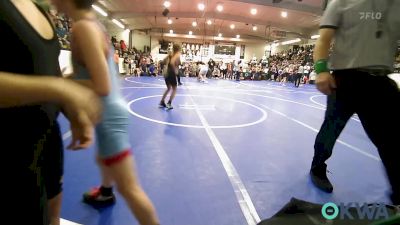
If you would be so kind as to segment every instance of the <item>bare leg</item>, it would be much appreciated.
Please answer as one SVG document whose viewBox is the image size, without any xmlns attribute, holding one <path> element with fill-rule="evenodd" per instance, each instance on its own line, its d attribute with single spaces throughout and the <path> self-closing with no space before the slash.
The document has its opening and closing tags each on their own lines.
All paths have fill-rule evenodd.
<svg viewBox="0 0 400 225">
<path fill-rule="evenodd" d="M 62 197 L 62 193 L 59 194 L 51 199 L 48 200 L 48 211 L 51 225 L 60 225 L 60 219 L 61 207 Z"/>
<path fill-rule="evenodd" d="M 101 174 L 102 180 L 102 187 L 109 188 L 111 188 L 113 185 L 113 180 L 111 174 L 110 175 L 107 169 L 106 171 L 106 168 L 99 157 L 97 157 L 97 162 L 99 166 Z"/>
<path fill-rule="evenodd" d="M 176 96 L 177 86 L 170 86 L 172 87 L 172 91 L 169 101 L 169 103 L 171 103 L 175 97 Z"/>
<path fill-rule="evenodd" d="M 164 93 L 162 97 L 161 102 L 164 102 L 166 97 L 170 91 L 171 89 L 171 85 L 167 85 L 167 89 Z"/>
<path fill-rule="evenodd" d="M 155 209 L 150 200 L 139 184 L 134 167 L 133 157 L 129 156 L 114 164 L 110 166 L 104 167 L 105 169 L 115 180 L 118 192 L 123 196 L 131 210 L 141 225 L 158 225 L 159 221 L 157 217 Z"/>
</svg>

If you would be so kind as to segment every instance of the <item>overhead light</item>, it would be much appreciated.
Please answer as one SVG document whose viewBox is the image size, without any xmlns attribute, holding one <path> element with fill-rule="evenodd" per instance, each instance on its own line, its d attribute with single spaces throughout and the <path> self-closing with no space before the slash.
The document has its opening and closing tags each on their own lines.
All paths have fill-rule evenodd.
<svg viewBox="0 0 400 225">
<path fill-rule="evenodd" d="M 115 19 L 112 19 L 112 22 L 122 29 L 125 29 L 125 26 L 119 21 Z"/>
<path fill-rule="evenodd" d="M 168 19 L 167 23 L 170 24 L 172 24 L 172 20 L 170 19 Z"/>
<path fill-rule="evenodd" d="M 223 11 L 223 5 L 222 4 L 218 4 L 216 8 L 218 12 L 219 10 L 219 12 Z"/>
<path fill-rule="evenodd" d="M 235 36 L 237 37 L 235 38 L 240 39 L 240 35 L 239 34 Z"/>
<path fill-rule="evenodd" d="M 274 43 L 270 46 L 272 47 L 276 47 L 280 45 L 279 43 Z"/>
<path fill-rule="evenodd" d="M 169 33 L 172 34 L 173 34 L 173 30 L 169 30 Z"/>
<path fill-rule="evenodd" d="M 192 35 L 194 33 L 191 31 L 189 31 L 189 35 Z"/>
<path fill-rule="evenodd" d="M 165 1 L 163 5 L 165 6 L 163 7 L 169 8 L 171 5 L 170 1 Z"/>
<path fill-rule="evenodd" d="M 197 26 L 197 22 L 195 21 L 193 21 L 192 24 L 193 27 L 196 27 Z"/>
<path fill-rule="evenodd" d="M 286 18 L 288 15 L 289 14 L 285 11 L 282 11 L 281 14 L 282 17 Z"/>
<path fill-rule="evenodd" d="M 234 29 L 235 27 L 234 23 L 233 25 L 232 23 L 230 26 L 231 29 Z"/>
<path fill-rule="evenodd" d="M 201 11 L 202 11 L 206 8 L 205 7 L 204 3 L 199 3 L 198 5 L 198 9 Z"/>
<path fill-rule="evenodd" d="M 256 8 L 252 8 L 250 12 L 251 12 L 252 15 L 256 15 L 257 13 L 257 9 Z"/>
<path fill-rule="evenodd" d="M 219 32 L 218 37 L 222 37 L 222 33 L 220 33 Z"/>
<path fill-rule="evenodd" d="M 312 34 L 311 39 L 317 39 L 321 36 L 319 35 L 313 35 Z"/>
<path fill-rule="evenodd" d="M 257 26 L 253 25 L 253 29 L 252 27 L 253 31 L 257 31 L 258 27 L 257 29 Z"/>
<path fill-rule="evenodd" d="M 100 14 L 105 17 L 109 16 L 108 15 L 105 11 L 96 5 L 92 5 L 92 8 Z"/>
<path fill-rule="evenodd" d="M 211 20 L 207 20 L 207 24 L 210 25 L 212 24 L 212 21 Z"/>
<path fill-rule="evenodd" d="M 301 41 L 301 39 L 299 38 L 296 39 L 282 42 L 281 45 L 286 45 L 296 43 Z"/>
</svg>

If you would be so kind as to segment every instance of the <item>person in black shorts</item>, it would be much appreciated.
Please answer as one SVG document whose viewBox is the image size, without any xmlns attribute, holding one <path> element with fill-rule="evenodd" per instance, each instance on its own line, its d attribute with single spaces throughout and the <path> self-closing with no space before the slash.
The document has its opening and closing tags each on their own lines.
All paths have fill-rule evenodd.
<svg viewBox="0 0 400 225">
<path fill-rule="evenodd" d="M 0 48 L 3 55 L 0 65 L 0 148 L 2 159 L 11 163 L 1 163 L 2 179 L 7 183 L 2 186 L 6 189 L 3 193 L 3 200 L 7 205 L 0 211 L 3 216 L 12 219 L 15 224 L 56 225 L 60 223 L 59 218 L 62 187 L 63 161 L 63 144 L 57 118 L 61 109 L 71 122 L 72 140 L 69 149 L 80 149 L 89 147 L 93 140 L 93 125 L 99 116 L 101 106 L 95 93 L 86 88 L 66 79 L 61 78 L 61 73 L 58 61 L 60 46 L 54 28 L 43 10 L 31 1 L 0 1 L 0 31 L 1 37 Z"/>
<path fill-rule="evenodd" d="M 159 104 L 159 107 L 162 108 L 173 109 L 172 104 L 172 102 L 176 94 L 177 85 L 177 81 L 178 67 L 180 64 L 181 47 L 177 44 L 173 44 L 173 53 L 169 55 L 164 59 L 163 63 L 165 72 L 163 71 L 167 88 L 167 89 L 164 93 L 162 98 Z M 170 98 L 167 104 L 165 104 L 165 99 L 168 94 L 171 90 L 172 91 L 170 97 Z"/>
</svg>

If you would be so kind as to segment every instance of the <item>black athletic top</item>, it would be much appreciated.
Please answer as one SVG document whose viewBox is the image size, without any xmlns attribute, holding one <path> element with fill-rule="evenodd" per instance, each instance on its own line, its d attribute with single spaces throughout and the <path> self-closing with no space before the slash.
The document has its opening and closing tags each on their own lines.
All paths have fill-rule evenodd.
<svg viewBox="0 0 400 225">
<path fill-rule="evenodd" d="M 0 54 L 2 54 L 0 62 L 0 71 L 6 72 L 26 74 L 34 76 L 43 75 L 61 76 L 58 60 L 60 49 L 58 39 L 54 31 L 54 37 L 50 40 L 44 39 L 28 22 L 10 1 L 1 0 L 0 3 Z M 0 108 L 0 134 L 4 130 L 7 136 L 14 135 L 13 131 L 16 131 L 18 136 L 25 135 L 30 136 L 28 131 L 33 131 L 40 127 L 46 126 L 48 122 L 52 122 L 56 119 L 58 112 L 57 106 L 50 104 L 42 104 L 38 105 L 9 108 Z M 42 9 L 38 7 L 46 16 L 50 23 L 50 20 Z M 1 140 L 5 136 L 0 136 Z"/>
<path fill-rule="evenodd" d="M 50 172 L 62 167 L 61 149 L 60 136 L 56 120 L 59 109 L 55 104 L 46 103 L 28 106 L 7 108 L 0 108 L 0 154 L 2 161 L 0 165 L 0 171 L 2 171 L 2 179 L 6 180 L 9 186 L 7 193 L 4 197 L 4 201 L 9 203 L 2 213 L 11 218 L 16 218 L 22 224 L 29 224 L 48 225 L 47 208 L 47 198 L 45 184 L 50 183 Z M 44 39 L 28 22 L 9 0 L 0 0 L 0 55 L 0 71 L 25 74 L 33 76 L 44 75 L 61 76 L 58 60 L 60 49 L 57 37 L 53 27 L 54 37 L 50 40 Z M 59 157 L 49 158 L 50 153 Z M 44 11 L 40 10 L 46 15 Z"/>
</svg>

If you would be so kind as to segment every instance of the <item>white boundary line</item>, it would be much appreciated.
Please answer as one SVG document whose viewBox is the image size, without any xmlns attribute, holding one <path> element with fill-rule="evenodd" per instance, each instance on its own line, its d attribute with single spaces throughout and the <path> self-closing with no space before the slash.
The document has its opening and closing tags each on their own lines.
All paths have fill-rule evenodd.
<svg viewBox="0 0 400 225">
<path fill-rule="evenodd" d="M 216 90 L 218 91 L 227 93 L 240 94 L 252 96 L 255 96 L 264 98 L 268 98 L 282 101 L 294 103 L 300 105 L 306 106 L 312 108 L 318 109 L 321 110 L 325 110 L 326 108 L 326 106 L 324 104 L 323 107 L 319 107 L 312 105 L 299 102 L 286 99 L 269 96 L 256 94 L 241 92 L 233 92 L 236 91 L 242 91 L 241 89 L 231 90 L 227 89 L 229 90 Z M 361 121 L 356 118 L 352 117 L 351 119 L 356 121 L 361 122 Z M 321 104 L 319 103 L 319 105 L 323 105 Z"/>
<path fill-rule="evenodd" d="M 216 110 L 215 105 L 202 105 L 201 107 L 193 105 L 184 104 L 180 104 L 179 107 L 179 108 L 184 109 L 195 109 L 195 107 L 197 107 L 201 109 L 202 110 L 209 110 L 214 111 Z"/>
<path fill-rule="evenodd" d="M 287 102 L 288 102 L 300 105 L 321 110 L 325 110 L 325 108 L 323 108 L 312 105 L 299 102 L 286 99 L 270 96 L 256 94 L 241 92 L 236 92 L 236 93 L 230 90 L 218 90 L 221 92 L 237 94 L 244 95 L 255 96 L 264 98 L 268 98 L 282 101 Z"/>
<path fill-rule="evenodd" d="M 70 130 L 68 131 L 65 133 L 64 133 L 62 137 L 63 141 L 64 141 L 71 137 L 72 136 L 72 132 Z"/>
<path fill-rule="evenodd" d="M 184 81 L 184 86 L 189 87 L 207 87 L 209 86 L 204 86 L 204 84 L 214 84 L 207 81 L 205 82 L 207 83 L 202 83 L 198 82 L 188 81 L 189 82 L 185 82 Z M 221 86 L 223 85 L 219 86 L 218 83 L 217 84 L 214 88 L 236 88 L 240 86 L 241 85 L 240 83 L 236 83 L 233 85 Z M 195 84 L 197 85 L 185 85 L 186 84 L 190 83 Z M 228 80 L 227 82 L 229 82 Z"/>
<path fill-rule="evenodd" d="M 222 125 L 210 126 L 210 128 L 217 129 L 224 129 L 239 128 L 251 126 L 255 125 L 262 122 L 267 119 L 267 114 L 265 110 L 255 105 L 245 102 L 229 98 L 223 97 L 206 96 L 200 95 L 193 95 L 179 94 L 175 96 L 179 96 L 200 97 L 205 98 L 220 99 L 233 102 L 241 103 L 249 106 L 259 110 L 262 114 L 262 116 L 257 120 L 253 122 L 241 124 L 233 125 Z M 193 128 L 204 128 L 204 126 L 202 125 L 196 125 L 182 124 L 167 122 L 146 117 L 137 113 L 131 109 L 131 105 L 135 102 L 145 99 L 159 97 L 163 96 L 161 95 L 150 95 L 152 96 L 147 96 L 135 99 L 130 101 L 127 106 L 129 112 L 133 115 L 141 119 L 156 123 L 161 124 L 180 127 Z"/>
<path fill-rule="evenodd" d="M 294 94 L 299 93 L 304 94 L 317 94 L 321 92 L 311 91 L 295 91 L 291 93 Z"/>
<path fill-rule="evenodd" d="M 196 104 L 192 97 L 193 96 L 188 95 L 195 106 L 196 112 L 200 119 L 202 124 L 208 135 L 213 145 L 215 150 L 218 155 L 227 174 L 235 193 L 237 199 L 244 216 L 246 220 L 248 225 L 255 225 L 261 221 L 259 216 L 249 195 L 242 181 L 233 164 L 213 131 L 201 111 Z"/>
<path fill-rule="evenodd" d="M 309 92 L 308 90 L 311 90 L 305 87 L 307 86 L 303 84 L 302 83 L 299 87 L 295 88 L 295 92 L 296 92 L 296 90 L 302 91 Z M 279 82 L 270 82 L 266 85 L 276 87 L 282 87 L 280 84 L 276 84 Z M 293 87 L 294 89 L 294 86 L 289 86 L 291 85 L 290 84 L 291 84 L 295 85 L 293 83 L 287 83 L 285 84 L 289 84 L 284 86 L 283 87 Z M 312 90 L 311 91 L 312 93 Z"/>
<path fill-rule="evenodd" d="M 84 224 L 80 224 L 70 221 L 66 220 L 61 218 L 60 221 L 60 225 L 82 225 Z"/>
<path fill-rule="evenodd" d="M 318 94 L 319 92 L 311 90 L 304 88 L 300 88 L 292 89 L 288 88 L 291 86 L 284 86 L 272 85 L 268 84 L 265 86 L 261 86 L 253 84 L 250 84 L 246 82 L 244 83 L 242 82 L 241 84 L 245 86 L 253 87 L 262 89 L 266 89 L 282 91 L 287 93 L 288 94 L 302 93 L 303 94 Z"/>
<path fill-rule="evenodd" d="M 281 97 L 286 97 L 286 96 L 281 94 L 275 93 L 271 90 L 265 89 L 259 90 L 261 89 L 256 90 L 258 89 L 253 90 L 255 89 L 247 90 L 249 89 L 235 89 L 237 90 L 250 92 L 261 93 L 265 93 L 270 94 Z M 230 89 L 226 89 L 228 90 L 235 91 L 231 89 Z"/>
<path fill-rule="evenodd" d="M 240 83 L 244 86 L 252 87 L 253 88 L 257 88 L 265 90 L 275 90 L 282 91 L 288 93 L 293 93 L 294 91 L 295 90 L 290 90 L 286 88 L 282 87 L 271 87 L 270 85 L 264 86 L 266 87 L 257 85 L 251 84 L 246 83 L 248 82 L 242 82 Z"/>
<path fill-rule="evenodd" d="M 161 87 L 165 87 L 165 85 L 157 84 L 142 82 L 129 80 L 128 78 L 125 78 L 126 81 L 132 83 L 142 84 L 147 85 Z"/>
<path fill-rule="evenodd" d="M 124 78 L 125 81 L 133 83 L 148 85 L 153 86 L 158 86 L 165 87 L 165 84 L 159 84 L 143 82 L 131 80 L 129 78 L 131 77 L 128 77 Z M 216 85 L 216 88 L 236 88 L 240 86 L 242 84 L 238 83 L 233 84 L 235 85 L 220 86 Z M 203 87 L 205 86 L 195 85 L 190 85 L 188 86 L 185 87 Z M 189 81 L 187 82 L 183 82 L 186 83 L 190 83 L 199 84 L 201 83 Z M 233 82 L 226 81 L 226 83 L 231 83 Z M 163 80 L 159 79 L 157 80 L 164 82 Z"/>
<path fill-rule="evenodd" d="M 313 99 L 317 97 L 322 97 L 326 95 L 314 95 L 310 97 L 309 100 L 315 104 L 326 108 L 326 105 L 318 102 L 315 100 Z"/>
<path fill-rule="evenodd" d="M 294 103 L 300 105 L 306 106 L 308 107 L 317 109 L 321 110 L 325 110 L 325 107 L 319 107 L 312 105 L 299 102 L 281 98 L 279 98 L 271 96 L 262 95 L 250 93 L 247 93 L 245 92 L 249 90 L 241 89 L 229 89 L 211 88 L 203 89 L 199 88 L 199 90 L 212 90 L 220 92 L 236 94 L 241 95 L 255 96 L 264 98 L 268 98 L 282 101 Z M 148 89 L 155 88 L 166 88 L 164 87 L 125 87 L 121 89 L 131 89 L 150 88 Z M 190 89 L 195 89 L 194 87 L 190 87 Z"/>
<path fill-rule="evenodd" d="M 320 107 L 312 105 L 299 102 L 281 98 L 279 98 L 271 96 L 262 95 L 250 93 L 247 93 L 245 92 L 249 90 L 233 89 L 223 89 L 217 88 L 213 89 L 209 88 L 211 89 L 201 89 L 204 90 L 212 90 L 220 92 L 236 94 L 241 95 L 255 96 L 264 98 L 268 98 L 278 100 L 292 103 L 317 109 L 321 110 L 325 110 L 325 107 Z M 151 89 L 152 88 L 166 88 L 164 87 L 125 87 L 121 89 L 134 89 L 147 88 Z"/>
<path fill-rule="evenodd" d="M 381 161 L 382 160 L 378 157 L 364 151 L 358 148 L 339 139 L 337 139 L 337 142 L 349 148 L 354 151 L 359 153 L 369 158 L 379 161 Z M 303 126 L 317 133 L 319 132 L 319 130 L 311 126 L 293 118 L 283 113 L 270 108 L 262 104 L 261 105 L 261 106 L 286 118 Z"/>
</svg>

